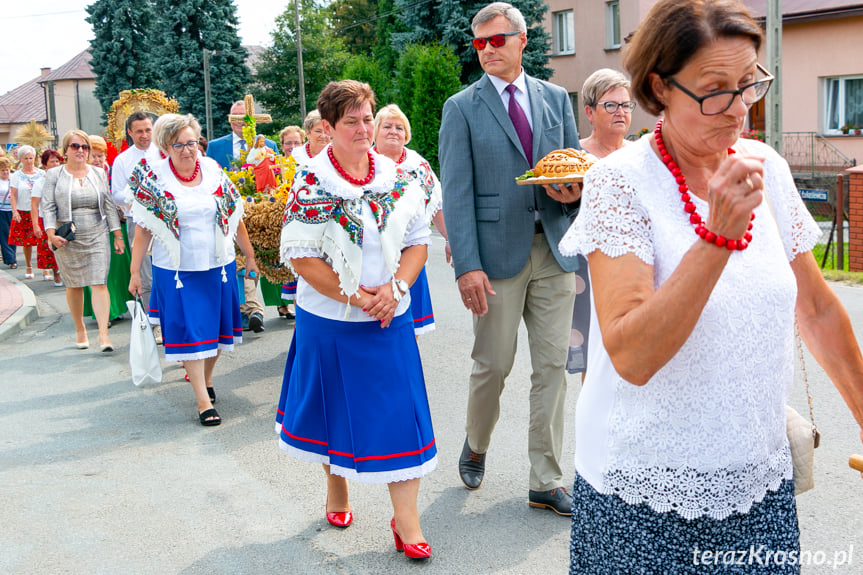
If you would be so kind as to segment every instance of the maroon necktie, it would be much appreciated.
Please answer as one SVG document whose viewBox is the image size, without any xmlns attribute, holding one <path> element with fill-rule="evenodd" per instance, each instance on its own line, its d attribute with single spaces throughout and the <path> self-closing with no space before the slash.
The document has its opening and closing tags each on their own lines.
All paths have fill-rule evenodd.
<svg viewBox="0 0 863 575">
<path fill-rule="evenodd" d="M 505 89 L 510 95 L 508 110 L 509 116 L 513 124 L 526 156 L 529 165 L 533 167 L 532 154 L 532 135 L 531 128 L 523 109 L 518 103 L 515 97 L 516 86 L 510 84 Z"/>
</svg>

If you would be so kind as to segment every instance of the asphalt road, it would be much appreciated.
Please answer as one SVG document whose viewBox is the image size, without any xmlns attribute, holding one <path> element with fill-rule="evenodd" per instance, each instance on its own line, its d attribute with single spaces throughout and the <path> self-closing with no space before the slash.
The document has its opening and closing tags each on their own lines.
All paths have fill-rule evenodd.
<svg viewBox="0 0 863 575">
<path fill-rule="evenodd" d="M 212 429 L 199 426 L 193 396 L 180 368 L 167 363 L 162 384 L 134 388 L 127 363 L 129 321 L 119 322 L 110 330 L 116 353 L 74 350 L 74 331 L 61 290 L 39 280 L 27 282 L 37 295 L 41 317 L 14 337 L 1 342 L 0 411 L 0 573 L 30 574 L 305 573 L 395 574 L 404 572 L 518 574 L 565 573 L 568 566 L 569 520 L 528 506 L 527 418 L 529 367 L 525 332 L 522 328 L 517 361 L 503 396 L 501 417 L 487 460 L 488 469 L 482 488 L 469 493 L 458 479 L 456 462 L 463 442 L 467 376 L 470 370 L 471 318 L 459 302 L 451 270 L 443 258 L 443 241 L 435 241 L 428 267 L 438 330 L 419 338 L 440 457 L 437 470 L 422 480 L 419 503 L 424 532 L 434 551 L 431 561 L 414 564 L 395 551 L 389 528 L 391 509 L 385 485 L 350 484 L 355 523 L 347 531 L 331 527 L 324 518 L 325 483 L 320 467 L 295 460 L 278 449 L 273 417 L 293 325 L 267 308 L 264 334 L 246 334 L 246 342 L 218 361 L 215 382 L 223 424 Z M 816 489 L 798 498 L 803 549 L 812 552 L 813 563 L 803 573 L 863 573 L 863 521 L 860 502 L 862 479 L 847 467 L 848 454 L 863 452 L 855 424 L 835 390 L 810 358 L 809 371 L 823 444 L 816 453 Z M 573 415 L 581 377 L 569 376 L 563 468 L 568 482 L 573 478 Z M 833 285 L 853 317 L 857 334 L 863 334 L 863 288 Z M 805 397 L 797 385 L 791 403 L 804 413 Z M 385 370 L 387 357 L 369 357 Z M 98 341 L 93 322 L 90 341 Z M 844 552 L 846 564 L 834 565 Z"/>
</svg>

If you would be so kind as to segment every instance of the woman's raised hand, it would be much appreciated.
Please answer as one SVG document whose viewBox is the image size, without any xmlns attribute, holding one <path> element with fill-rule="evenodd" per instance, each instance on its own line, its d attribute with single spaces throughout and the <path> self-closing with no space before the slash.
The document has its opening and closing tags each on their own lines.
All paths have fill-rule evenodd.
<svg viewBox="0 0 863 575">
<path fill-rule="evenodd" d="M 723 163 L 708 183 L 708 201 L 710 208 L 708 220 L 706 224 L 708 229 L 717 235 L 721 235 L 729 239 L 739 239 L 747 232 L 752 210 L 762 202 L 764 157 L 749 156 L 738 153 L 729 156 Z"/>
</svg>

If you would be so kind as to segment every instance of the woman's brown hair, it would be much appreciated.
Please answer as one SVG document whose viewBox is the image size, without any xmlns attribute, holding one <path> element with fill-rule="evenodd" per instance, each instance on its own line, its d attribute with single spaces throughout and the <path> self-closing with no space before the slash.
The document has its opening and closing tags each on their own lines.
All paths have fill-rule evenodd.
<svg viewBox="0 0 863 575">
<path fill-rule="evenodd" d="M 317 103 L 317 107 L 322 119 L 327 121 L 332 127 L 350 110 L 358 108 L 369 102 L 372 111 L 376 108 L 375 96 L 371 88 L 368 84 L 352 80 L 343 80 L 336 82 L 329 82 L 320 94 Z"/>
<path fill-rule="evenodd" d="M 679 72 L 698 51 L 715 39 L 740 37 L 750 39 L 757 52 L 763 40 L 762 30 L 744 5 L 734 0 L 661 0 L 653 6 L 632 37 L 623 58 L 623 66 L 631 78 L 633 95 L 641 106 L 653 115 L 659 115 L 665 107 L 655 96 L 650 81 L 650 74 L 655 73 L 662 78 L 667 78 Z"/>
</svg>

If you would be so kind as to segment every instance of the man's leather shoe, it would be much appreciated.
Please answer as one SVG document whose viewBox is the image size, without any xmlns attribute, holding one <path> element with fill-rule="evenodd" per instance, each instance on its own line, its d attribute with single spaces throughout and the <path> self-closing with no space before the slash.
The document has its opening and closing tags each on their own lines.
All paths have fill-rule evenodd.
<svg viewBox="0 0 863 575">
<path fill-rule="evenodd" d="M 258 333 L 263 332 L 264 330 L 263 318 L 261 314 L 256 312 L 250 316 L 249 321 L 249 327 L 253 332 Z"/>
<path fill-rule="evenodd" d="M 549 509 L 562 516 L 571 516 L 572 500 L 566 489 L 562 487 L 558 487 L 549 491 L 539 491 L 529 490 L 529 507 Z"/>
<path fill-rule="evenodd" d="M 241 313 L 242 327 L 243 331 L 249 331 L 250 329 L 249 325 L 250 321 L 249 317 L 247 314 Z"/>
<path fill-rule="evenodd" d="M 472 451 L 466 437 L 459 461 L 459 471 L 461 479 L 466 487 L 471 490 L 479 488 L 483 480 L 485 468 L 485 460 L 486 454 L 479 454 Z"/>
</svg>

